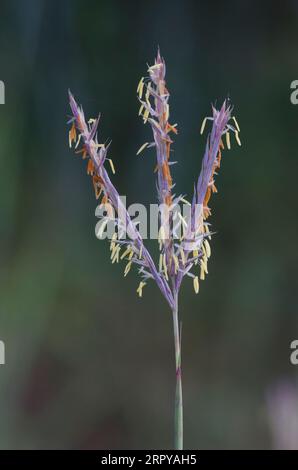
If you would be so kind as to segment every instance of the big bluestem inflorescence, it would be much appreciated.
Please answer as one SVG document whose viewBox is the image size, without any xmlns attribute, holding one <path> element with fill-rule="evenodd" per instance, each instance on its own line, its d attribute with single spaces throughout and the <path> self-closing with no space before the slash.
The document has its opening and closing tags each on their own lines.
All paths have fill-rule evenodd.
<svg viewBox="0 0 298 470">
<path fill-rule="evenodd" d="M 171 161 L 171 149 L 173 136 L 178 133 L 176 124 L 170 122 L 169 93 L 165 80 L 166 72 L 165 62 L 158 51 L 154 64 L 148 68 L 148 76 L 142 77 L 137 87 L 137 96 L 140 103 L 139 113 L 145 124 L 149 122 L 152 132 L 152 140 L 144 143 L 137 152 L 137 156 L 151 148 L 155 148 L 156 160 L 154 167 L 158 201 L 161 211 L 158 239 L 159 245 L 159 261 L 157 265 L 146 248 L 139 230 L 130 216 L 109 176 L 106 165 L 108 161 L 111 172 L 115 172 L 114 164 L 108 156 L 109 144 L 98 143 L 97 129 L 100 117 L 86 121 L 82 107 L 79 106 L 69 91 L 69 97 L 72 114 L 70 121 L 69 142 L 70 146 L 74 143 L 76 152 L 87 160 L 87 173 L 91 176 L 96 196 L 108 214 L 102 220 L 100 230 L 101 234 L 109 221 L 113 221 L 115 229 L 110 242 L 111 257 L 112 263 L 125 259 L 124 277 L 128 274 L 132 266 L 136 264 L 141 280 L 136 290 L 141 298 L 144 287 L 150 279 L 155 281 L 174 314 L 174 326 L 177 382 L 178 388 L 175 407 L 179 410 L 177 428 L 181 427 L 177 440 L 179 449 L 182 445 L 182 402 L 181 379 L 181 334 L 178 324 L 178 296 L 182 281 L 185 276 L 192 278 L 194 290 L 198 294 L 200 281 L 205 279 L 208 269 L 208 260 L 211 254 L 210 241 L 212 233 L 208 219 L 211 214 L 209 203 L 211 195 L 216 192 L 215 177 L 221 164 L 223 150 L 231 148 L 231 134 L 234 134 L 237 143 L 241 145 L 239 135 L 240 129 L 235 117 L 231 115 L 232 109 L 226 99 L 219 109 L 213 106 L 211 116 L 204 119 L 201 128 L 201 135 L 204 131 L 207 121 L 211 121 L 211 129 L 208 134 L 200 172 L 190 203 L 183 194 L 177 195 L 173 193 L 174 185 L 171 173 L 172 166 L 177 162 Z M 190 217 L 185 219 L 177 209 L 181 203 L 189 204 Z M 182 233 L 177 237 L 177 225 L 182 226 Z M 130 236 L 122 236 L 126 232 Z"/>
<path fill-rule="evenodd" d="M 149 76 L 140 80 L 137 89 L 137 93 L 140 104 L 139 114 L 143 119 L 144 123 L 148 122 L 152 128 L 153 141 L 144 143 L 136 154 L 140 154 L 147 148 L 156 148 L 156 166 L 158 203 L 169 209 L 169 216 L 165 217 L 166 225 L 161 224 L 159 232 L 159 243 L 160 249 L 159 268 L 156 267 L 137 228 L 122 203 L 118 192 L 112 183 L 104 164 L 108 160 L 112 173 L 116 172 L 111 159 L 107 157 L 109 145 L 98 144 L 97 131 L 99 118 L 86 121 L 82 107 L 78 106 L 72 94 L 69 92 L 70 105 L 72 110 L 71 127 L 69 134 L 69 144 L 75 143 L 76 153 L 82 154 L 83 159 L 88 159 L 87 172 L 92 178 L 96 199 L 101 198 L 101 204 L 113 207 L 116 215 L 114 221 L 117 228 L 111 242 L 111 258 L 113 262 L 125 259 L 128 263 L 125 269 L 126 275 L 133 263 L 137 265 L 142 280 L 137 290 L 140 296 L 147 280 L 154 279 L 170 306 L 173 307 L 173 291 L 179 291 L 183 277 L 187 275 L 193 278 L 195 292 L 199 291 L 199 278 L 203 280 L 207 271 L 208 260 L 211 252 L 208 240 L 211 236 L 210 225 L 207 220 L 211 213 L 208 205 L 211 194 L 217 191 L 214 180 L 215 175 L 221 164 L 222 150 L 224 149 L 223 136 L 225 135 L 227 148 L 230 148 L 230 132 L 234 133 L 237 141 L 240 145 L 239 126 L 234 116 L 231 124 L 231 108 L 225 101 L 219 110 L 212 106 L 212 116 L 204 119 L 201 129 L 202 134 L 208 119 L 212 122 L 212 128 L 208 136 L 200 174 L 194 190 L 191 206 L 191 217 L 187 224 L 178 211 L 179 221 L 183 228 L 183 234 L 178 241 L 173 236 L 175 225 L 172 219 L 177 205 L 182 202 L 187 202 L 181 194 L 177 198 L 172 192 L 174 186 L 171 174 L 171 168 L 176 162 L 170 160 L 172 140 L 171 134 L 177 134 L 177 125 L 169 123 L 169 94 L 165 80 L 166 66 L 158 51 L 155 64 L 148 68 Z M 123 240 L 117 237 L 122 229 L 123 218 L 118 217 L 120 210 L 125 217 L 129 233 L 133 235 L 129 239 Z M 200 268 L 199 273 L 193 273 L 192 270 L 197 264 Z M 102 227 L 104 229 L 110 217 L 106 217 Z"/>
</svg>

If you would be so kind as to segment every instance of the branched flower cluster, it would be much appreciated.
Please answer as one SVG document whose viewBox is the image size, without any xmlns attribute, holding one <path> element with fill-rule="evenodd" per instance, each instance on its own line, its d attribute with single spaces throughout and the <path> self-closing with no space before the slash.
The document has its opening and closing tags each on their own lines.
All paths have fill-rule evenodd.
<svg viewBox="0 0 298 470">
<path fill-rule="evenodd" d="M 70 120 L 69 145 L 74 143 L 76 153 L 81 154 L 83 159 L 87 159 L 87 174 L 91 176 L 96 197 L 106 209 L 106 214 L 102 221 L 98 236 L 102 234 L 109 221 L 114 221 L 115 231 L 110 241 L 111 259 L 112 263 L 125 259 L 124 277 L 128 274 L 133 264 L 137 266 L 141 281 L 138 286 L 137 291 L 140 297 L 148 280 L 153 279 L 157 284 L 172 310 L 184 276 L 192 277 L 195 293 L 199 293 L 199 281 L 204 280 L 208 270 L 208 262 L 211 252 L 209 241 L 212 234 L 207 218 L 212 214 L 208 205 L 212 193 L 218 192 L 215 185 L 215 176 L 220 166 L 224 147 L 223 136 L 227 149 L 231 147 L 231 133 L 233 133 L 238 144 L 241 145 L 239 134 L 240 130 L 236 118 L 231 116 L 231 106 L 225 101 L 219 110 L 212 106 L 212 116 L 204 118 L 201 129 L 201 135 L 204 131 L 207 121 L 211 121 L 211 129 L 208 135 L 200 174 L 193 195 L 191 203 L 186 200 L 184 195 L 177 196 L 173 193 L 174 185 L 170 169 L 176 162 L 171 161 L 172 134 L 177 134 L 177 125 L 170 123 L 169 94 L 165 81 L 166 69 L 165 62 L 158 51 L 154 64 L 148 68 L 148 77 L 142 77 L 137 88 L 137 96 L 140 103 L 139 114 L 145 123 L 149 123 L 152 131 L 152 140 L 142 144 L 136 155 L 150 148 L 155 148 L 156 156 L 155 168 L 158 203 L 162 207 L 158 239 L 159 243 L 159 262 L 157 267 L 146 247 L 137 226 L 131 218 L 108 174 L 105 164 L 109 163 L 110 170 L 115 173 L 113 161 L 108 156 L 109 144 L 98 143 L 97 130 L 100 117 L 86 121 L 82 107 L 78 105 L 69 91 L 69 97 L 72 116 Z M 190 217 L 186 220 L 177 209 L 182 202 L 189 205 Z M 177 238 L 177 226 L 182 227 L 182 234 Z M 130 236 L 124 237 L 125 232 Z"/>
</svg>

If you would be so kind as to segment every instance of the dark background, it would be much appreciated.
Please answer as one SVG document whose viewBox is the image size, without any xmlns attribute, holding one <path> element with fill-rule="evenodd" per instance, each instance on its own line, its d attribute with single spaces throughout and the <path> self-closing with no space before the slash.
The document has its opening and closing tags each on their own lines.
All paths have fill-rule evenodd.
<svg viewBox="0 0 298 470">
<path fill-rule="evenodd" d="M 9 0 L 1 2 L 0 31 L 0 78 L 6 84 L 6 104 L 0 107 L 0 170 L 1 232 L 0 337 L 6 344 L 6 365 L 0 367 L 0 448 L 171 448 L 173 444 L 174 357 L 171 313 L 153 282 L 146 288 L 142 301 L 136 296 L 137 278 L 135 271 L 123 280 L 123 265 L 110 265 L 108 243 L 97 240 L 94 234 L 96 202 L 89 178 L 85 174 L 85 164 L 68 149 L 68 113 L 67 88 L 71 89 L 90 117 L 101 111 L 100 140 L 113 139 L 111 153 L 117 172 L 113 179 L 121 194 L 127 194 L 129 202 L 155 202 L 154 163 L 153 150 L 137 158 L 136 151 L 151 133 L 137 115 L 136 85 L 154 59 L 158 44 L 166 61 L 172 121 L 178 123 L 179 135 L 175 137 L 174 158 L 180 160 L 174 171 L 178 192 L 190 194 L 199 171 L 205 138 L 199 135 L 201 120 L 210 113 L 210 103 L 230 97 L 241 128 L 242 148 L 235 145 L 223 157 L 223 164 L 216 182 L 220 193 L 212 198 L 212 224 L 217 233 L 213 239 L 208 279 L 201 285 L 200 295 L 195 297 L 190 280 L 184 282 L 179 306 L 183 319 L 183 374 L 186 448 L 258 448 L 298 446 L 298 407 L 297 368 L 290 364 L 290 342 L 298 337 L 297 296 L 297 135 L 298 107 L 290 103 L 290 83 L 298 77 L 298 1 L 170 1 L 150 2 Z M 284 397 L 285 388 L 292 399 Z"/>
</svg>

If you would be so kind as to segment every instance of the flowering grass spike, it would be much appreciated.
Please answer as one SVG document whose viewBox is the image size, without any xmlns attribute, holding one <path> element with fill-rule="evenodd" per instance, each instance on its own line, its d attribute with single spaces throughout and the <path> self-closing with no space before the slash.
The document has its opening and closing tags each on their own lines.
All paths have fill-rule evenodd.
<svg viewBox="0 0 298 470">
<path fill-rule="evenodd" d="M 96 197 L 107 213 L 102 218 L 98 236 L 102 235 L 108 223 L 113 222 L 115 229 L 110 241 L 111 263 L 125 261 L 124 275 L 126 277 L 134 264 L 137 268 L 141 279 L 137 289 L 138 296 L 142 297 L 144 288 L 150 280 L 154 280 L 171 309 L 173 316 L 176 374 L 175 427 L 175 445 L 177 449 L 183 449 L 183 420 L 181 366 L 181 328 L 178 317 L 178 298 L 182 280 L 186 276 L 192 279 L 194 293 L 199 293 L 200 283 L 208 273 L 208 260 L 211 254 L 210 241 L 212 233 L 208 219 L 211 214 L 209 203 L 212 193 L 216 193 L 215 178 L 221 164 L 223 149 L 231 149 L 231 134 L 234 134 L 236 142 L 241 146 L 239 125 L 235 117 L 231 116 L 232 108 L 225 100 L 219 109 L 212 106 L 212 116 L 204 118 L 201 128 L 202 135 L 209 120 L 212 125 L 208 134 L 200 174 L 194 189 L 191 203 L 186 200 L 183 194 L 177 196 L 173 193 L 174 185 L 171 170 L 175 162 L 171 161 L 171 148 L 173 136 L 177 134 L 177 124 L 170 122 L 169 95 L 165 80 L 166 70 L 165 62 L 158 51 L 154 64 L 148 68 L 148 77 L 142 77 L 137 87 L 137 97 L 140 103 L 139 114 L 145 123 L 150 125 L 153 139 L 143 144 L 136 153 L 140 155 L 154 147 L 156 157 L 155 168 L 158 202 L 160 209 L 158 243 L 159 241 L 159 261 L 157 266 L 146 247 L 140 232 L 129 214 L 109 176 L 109 169 L 114 175 L 115 169 L 112 159 L 108 158 L 109 144 L 99 143 L 97 133 L 100 117 L 86 121 L 83 109 L 78 105 L 69 91 L 69 97 L 72 114 L 70 121 L 69 142 L 70 147 L 74 144 L 75 152 L 87 160 L 87 174 L 91 177 Z M 188 218 L 182 216 L 179 209 L 181 203 L 188 205 L 190 214 Z M 178 237 L 178 227 L 183 229 Z"/>
</svg>

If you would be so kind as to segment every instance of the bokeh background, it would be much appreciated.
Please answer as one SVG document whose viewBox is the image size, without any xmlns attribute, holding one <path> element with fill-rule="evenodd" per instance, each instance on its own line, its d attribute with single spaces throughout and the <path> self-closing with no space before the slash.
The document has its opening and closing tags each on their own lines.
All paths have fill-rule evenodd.
<svg viewBox="0 0 298 470">
<path fill-rule="evenodd" d="M 241 127 L 242 148 L 234 144 L 230 152 L 225 152 L 217 185 L 220 193 L 212 198 L 212 224 L 217 233 L 213 240 L 208 279 L 202 284 L 199 296 L 194 296 L 191 280 L 184 282 L 179 306 L 183 319 L 183 375 L 186 448 L 213 449 L 298 447 L 298 368 L 290 364 L 290 342 L 298 337 L 297 294 L 297 137 L 298 107 L 290 103 L 290 83 L 298 77 L 298 5 L 296 1 L 180 1 L 174 0 L 129 2 L 94 0 L 26 0 L 1 1 L 0 32 L 0 78 L 6 84 L 6 104 L 0 107 L 0 183 L 1 231 L 0 338 L 6 345 L 6 364 L 0 367 L 0 449 L 89 449 L 128 449 L 171 448 L 173 444 L 174 357 L 171 313 L 155 285 L 147 286 L 142 301 L 136 296 L 137 276 L 133 273 L 123 280 L 123 265 L 110 265 L 108 245 L 94 236 L 96 202 L 89 178 L 85 174 L 85 164 L 68 149 L 67 90 L 71 89 L 90 117 L 101 111 L 100 139 L 112 139 L 111 156 L 118 171 L 113 179 L 121 194 L 126 194 L 129 202 L 155 203 L 154 156 L 149 150 L 141 159 L 134 154 L 151 132 L 137 116 L 136 84 L 154 58 L 158 44 L 166 61 L 172 120 L 179 124 L 179 134 L 175 139 L 175 157 L 180 161 L 173 171 L 178 191 L 190 194 L 199 169 L 205 140 L 199 134 L 200 122 L 210 111 L 210 103 L 230 97 Z"/>
</svg>

